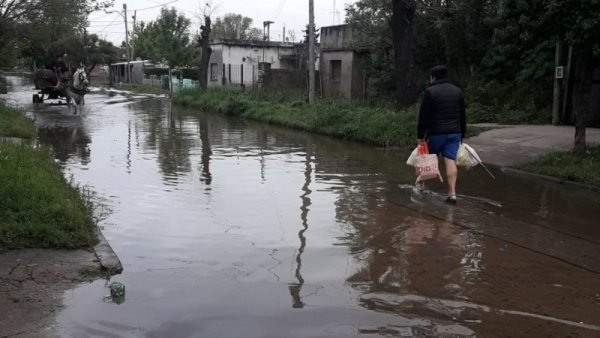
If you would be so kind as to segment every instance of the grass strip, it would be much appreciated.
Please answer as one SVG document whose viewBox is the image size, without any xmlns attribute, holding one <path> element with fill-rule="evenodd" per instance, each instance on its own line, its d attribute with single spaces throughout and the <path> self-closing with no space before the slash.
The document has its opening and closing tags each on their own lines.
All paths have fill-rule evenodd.
<svg viewBox="0 0 600 338">
<path fill-rule="evenodd" d="M 15 137 L 29 139 L 36 137 L 36 131 L 32 121 L 25 116 L 21 111 L 8 107 L 0 103 L 0 137 Z"/>
<path fill-rule="evenodd" d="M 79 190 L 69 185 L 53 158 L 49 149 L 45 148 L 34 148 L 15 144 L 8 142 L 0 142 L 0 218 L 0 248 L 7 249 L 30 247 L 39 248 L 73 248 L 88 247 L 94 244 L 96 240 L 93 230 L 92 210 L 83 199 Z"/>
<path fill-rule="evenodd" d="M 600 188 L 600 146 L 592 146 L 586 155 L 577 155 L 570 152 L 557 152 L 545 155 L 534 161 L 518 166 L 518 169 L 538 174 L 545 175 L 582 183 L 594 186 Z"/>
<path fill-rule="evenodd" d="M 0 140 L 0 249 L 31 248 L 76 248 L 89 247 L 97 241 L 94 232 L 93 212 L 89 199 L 84 198 L 84 192 L 71 186 L 65 179 L 59 167 L 55 162 L 50 149 L 43 147 L 35 148 L 25 144 L 16 144 L 8 140 Z M 35 128 L 32 121 L 25 117 L 23 113 L 0 104 L 0 137 L 35 138 Z"/>
<path fill-rule="evenodd" d="M 188 90 L 175 94 L 173 99 L 175 103 L 201 110 L 212 111 L 231 116 L 239 116 L 306 131 L 339 137 L 344 139 L 385 146 L 395 146 L 404 147 L 413 146 L 416 142 L 416 107 L 398 111 L 386 105 L 375 107 L 346 100 L 319 100 L 315 105 L 308 105 L 302 96 L 294 94 L 245 93 L 237 90 L 225 89 L 210 89 L 206 91 Z"/>
</svg>

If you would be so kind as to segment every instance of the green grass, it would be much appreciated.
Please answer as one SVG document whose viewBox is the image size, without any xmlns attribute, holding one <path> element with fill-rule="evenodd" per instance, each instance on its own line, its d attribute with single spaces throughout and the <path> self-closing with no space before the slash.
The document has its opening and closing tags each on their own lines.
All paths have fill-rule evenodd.
<svg viewBox="0 0 600 338">
<path fill-rule="evenodd" d="M 36 131 L 32 121 L 27 118 L 22 112 L 12 108 L 10 108 L 0 104 L 0 137 L 14 137 L 30 139 L 36 137 Z"/>
<path fill-rule="evenodd" d="M 7 142 L 0 142 L 0 207 L 0 248 L 6 249 L 27 247 L 44 248 L 71 248 L 88 247 L 94 244 L 96 240 L 93 230 L 93 222 L 89 206 L 82 198 L 79 191 L 68 184 L 54 160 L 49 149 L 43 148 L 36 149 Z"/>
<path fill-rule="evenodd" d="M 17 144 L 4 140 L 0 140 L 0 249 L 29 248 L 74 248 L 89 247 L 96 242 L 91 206 L 88 200 L 83 199 L 81 190 L 72 187 L 65 179 L 60 169 L 54 160 L 50 149 L 42 147 L 36 148 L 23 144 Z M 10 137 L 35 138 L 35 128 L 32 121 L 28 119 L 20 111 L 0 105 L 0 137 Z"/>
<path fill-rule="evenodd" d="M 582 155 L 576 155 L 570 152 L 561 152 L 549 154 L 542 157 L 535 161 L 519 166 L 518 169 L 544 175 L 551 176 L 571 181 L 579 182 L 600 188 L 600 146 L 595 146 L 590 148 L 588 154 Z"/>
<path fill-rule="evenodd" d="M 416 141 L 416 106 L 399 112 L 386 105 L 375 107 L 345 100 L 320 100 L 314 105 L 308 105 L 301 95 L 290 93 L 246 93 L 235 90 L 221 89 L 210 89 L 202 92 L 189 90 L 174 95 L 174 102 L 192 108 L 220 113 L 227 115 L 244 117 L 279 125 L 312 132 L 340 137 L 344 139 L 385 146 L 413 147 Z"/>
<path fill-rule="evenodd" d="M 6 94 L 7 92 L 7 87 L 5 79 L 1 76 L 0 77 L 0 94 Z"/>
<path fill-rule="evenodd" d="M 167 94 L 170 92 L 167 90 L 165 90 L 159 87 L 143 84 L 130 84 L 123 83 L 114 87 L 121 90 L 130 91 L 136 93 L 147 94 L 158 95 Z"/>
</svg>

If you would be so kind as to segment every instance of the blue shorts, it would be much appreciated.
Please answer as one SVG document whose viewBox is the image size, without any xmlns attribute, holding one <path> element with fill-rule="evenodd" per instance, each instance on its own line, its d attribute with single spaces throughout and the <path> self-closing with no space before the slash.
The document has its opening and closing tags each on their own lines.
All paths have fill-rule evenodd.
<svg viewBox="0 0 600 338">
<path fill-rule="evenodd" d="M 445 157 L 456 161 L 457 154 L 460 146 L 462 135 L 459 133 L 455 133 L 453 134 L 448 134 L 432 135 L 428 137 L 428 146 L 430 154 L 441 154 Z"/>
</svg>

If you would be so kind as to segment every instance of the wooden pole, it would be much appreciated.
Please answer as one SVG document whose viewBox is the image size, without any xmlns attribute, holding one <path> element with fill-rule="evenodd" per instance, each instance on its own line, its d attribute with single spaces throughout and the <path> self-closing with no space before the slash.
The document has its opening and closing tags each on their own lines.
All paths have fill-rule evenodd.
<svg viewBox="0 0 600 338">
<path fill-rule="evenodd" d="M 131 77 L 130 62 L 131 56 L 130 51 L 131 53 L 129 42 L 129 38 L 127 20 L 127 5 L 123 4 L 124 19 L 125 25 L 126 48 L 127 66 L 127 72 L 126 70 L 127 78 L 127 83 L 131 83 Z"/>
<path fill-rule="evenodd" d="M 309 76 L 309 91 L 308 96 L 309 100 L 309 104 L 314 104 L 315 100 L 315 43 L 314 8 L 314 0 L 309 0 L 309 25 L 308 29 L 309 33 L 308 40 L 309 48 L 308 68 Z"/>
</svg>

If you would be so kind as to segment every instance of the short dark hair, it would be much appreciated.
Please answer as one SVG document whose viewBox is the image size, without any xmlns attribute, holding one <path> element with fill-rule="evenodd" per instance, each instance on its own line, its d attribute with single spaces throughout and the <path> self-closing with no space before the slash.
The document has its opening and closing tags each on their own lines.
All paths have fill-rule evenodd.
<svg viewBox="0 0 600 338">
<path fill-rule="evenodd" d="M 436 79 L 441 80 L 439 79 L 444 79 L 448 77 L 448 71 L 447 67 L 443 65 L 433 67 L 430 71 L 430 75 Z"/>
</svg>

